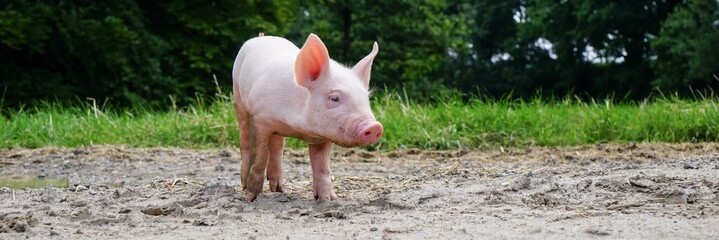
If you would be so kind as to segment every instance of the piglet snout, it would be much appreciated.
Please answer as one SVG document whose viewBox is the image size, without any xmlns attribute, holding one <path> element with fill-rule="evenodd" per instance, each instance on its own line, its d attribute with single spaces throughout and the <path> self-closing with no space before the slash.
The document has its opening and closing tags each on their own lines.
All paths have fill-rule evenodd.
<svg viewBox="0 0 719 240">
<path fill-rule="evenodd" d="M 381 123 L 373 121 L 369 123 L 363 124 L 358 129 L 358 139 L 360 143 L 364 145 L 369 144 L 373 144 L 377 142 L 381 137 L 383 133 L 383 127 Z"/>
</svg>

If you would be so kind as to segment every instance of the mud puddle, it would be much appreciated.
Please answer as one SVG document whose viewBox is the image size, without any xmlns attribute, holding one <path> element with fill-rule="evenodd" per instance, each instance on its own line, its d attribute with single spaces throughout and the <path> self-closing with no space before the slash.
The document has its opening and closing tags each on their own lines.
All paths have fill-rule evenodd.
<svg viewBox="0 0 719 240">
<path fill-rule="evenodd" d="M 651 238 L 713 239 L 719 235 L 719 143 L 701 144 L 609 144 L 563 148 L 545 148 L 501 149 L 486 151 L 427 151 L 414 149 L 382 152 L 336 149 L 332 161 L 335 189 L 340 200 L 320 205 L 312 199 L 311 174 L 307 151 L 285 151 L 284 166 L 287 192 L 283 193 L 264 192 L 254 203 L 246 203 L 239 181 L 239 152 L 235 149 L 199 150 L 165 148 L 161 149 L 130 148 L 121 146 L 99 146 L 83 148 L 0 149 L 0 176 L 20 176 L 67 180 L 67 187 L 28 188 L 20 189 L 0 188 L 0 239 L 32 238 L 123 239 L 315 239 L 319 238 L 384 239 L 428 239 L 533 238 L 571 239 L 582 238 Z"/>
</svg>

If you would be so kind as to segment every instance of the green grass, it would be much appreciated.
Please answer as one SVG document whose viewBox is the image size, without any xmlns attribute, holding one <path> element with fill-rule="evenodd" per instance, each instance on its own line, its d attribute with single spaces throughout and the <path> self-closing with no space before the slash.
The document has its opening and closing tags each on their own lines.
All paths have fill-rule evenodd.
<svg viewBox="0 0 719 240">
<path fill-rule="evenodd" d="M 396 94 L 381 94 L 373 98 L 373 108 L 378 119 L 385 127 L 385 134 L 379 143 L 365 148 L 373 149 L 421 148 L 432 149 L 487 148 L 502 146 L 554 146 L 577 145 L 610 142 L 688 142 L 719 141 L 719 102 L 715 99 L 684 100 L 677 98 L 652 99 L 645 102 L 616 104 L 610 101 L 583 102 L 569 98 L 546 102 L 538 99 L 529 101 L 509 100 L 490 101 L 478 100 L 463 101 L 455 97 L 442 97 L 436 104 L 416 104 Z M 238 136 L 234 113 L 228 96 L 221 96 L 211 100 L 199 98 L 192 106 L 168 111 L 157 111 L 143 108 L 126 111 L 107 109 L 98 109 L 91 104 L 70 106 L 53 104 L 22 110 L 6 110 L 0 118 L 0 148 L 21 147 L 63 146 L 70 147 L 98 144 L 120 144 L 139 147 L 168 146 L 192 148 L 205 148 L 238 146 Z M 298 148 L 305 145 L 297 140 L 288 140 L 288 147 Z"/>
<path fill-rule="evenodd" d="M 25 176 L 13 175 L 14 176 L 6 175 L 2 175 L 0 178 L 0 186 L 8 187 L 12 189 L 21 189 L 28 188 L 37 189 L 46 187 L 65 188 L 69 187 L 68 179 L 44 179 L 30 178 Z"/>
<path fill-rule="evenodd" d="M 686 142 L 719 141 L 719 101 L 706 99 L 689 101 L 676 98 L 655 100 L 651 102 L 615 104 L 611 100 L 587 103 L 569 98 L 548 102 L 537 99 L 530 101 L 494 101 L 474 100 L 467 103 L 451 98 L 439 104 L 429 105 L 413 104 L 406 100 L 386 98 L 381 100 L 376 108 L 376 113 L 386 127 L 387 134 L 380 144 L 385 148 L 415 147 L 437 149 L 472 148 L 487 148 L 501 146 L 565 146 L 612 142 Z"/>
</svg>

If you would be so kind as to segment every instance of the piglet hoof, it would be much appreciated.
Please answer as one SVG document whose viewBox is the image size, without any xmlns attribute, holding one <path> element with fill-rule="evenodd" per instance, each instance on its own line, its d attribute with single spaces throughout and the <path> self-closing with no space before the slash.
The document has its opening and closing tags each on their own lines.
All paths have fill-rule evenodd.
<svg viewBox="0 0 719 240">
<path fill-rule="evenodd" d="M 246 194 L 246 200 L 249 202 L 253 202 L 262 191 L 262 185 L 260 184 L 259 186 L 255 185 L 248 185 L 245 190 Z"/>
<path fill-rule="evenodd" d="M 313 183 L 313 191 L 315 195 L 315 200 L 319 201 L 321 203 L 337 200 L 337 196 L 334 192 L 331 182 L 327 181 L 324 181 L 320 179 L 316 179 Z"/>
<path fill-rule="evenodd" d="M 247 191 L 246 194 L 246 201 L 248 202 L 252 202 L 256 199 L 258 194 L 256 193 L 252 193 L 254 192 Z"/>
<path fill-rule="evenodd" d="M 315 201 L 316 199 L 319 203 L 323 203 L 333 201 L 337 199 L 337 197 L 335 193 L 331 190 L 328 192 L 320 193 L 316 193 L 315 196 Z"/>
<path fill-rule="evenodd" d="M 283 185 L 282 181 L 273 182 L 271 179 L 270 184 L 270 190 L 273 192 L 284 192 L 285 190 L 284 183 Z"/>
</svg>

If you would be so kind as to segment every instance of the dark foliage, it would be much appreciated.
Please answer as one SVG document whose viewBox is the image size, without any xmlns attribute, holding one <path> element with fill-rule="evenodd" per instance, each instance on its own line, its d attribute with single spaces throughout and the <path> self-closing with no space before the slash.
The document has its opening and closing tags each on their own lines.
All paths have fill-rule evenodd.
<svg viewBox="0 0 719 240">
<path fill-rule="evenodd" d="M 122 106 L 145 105 L 166 107 L 171 99 L 181 105 L 189 102 L 199 94 L 212 95 L 215 91 L 214 75 L 222 88 L 230 86 L 232 62 L 241 44 L 259 32 L 287 37 L 300 46 L 309 32 L 317 33 L 329 47 L 331 57 L 350 66 L 369 52 L 373 41 L 380 42 L 380 53 L 373 68 L 373 87 L 399 89 L 418 101 L 429 100 L 440 91 L 450 91 L 494 97 L 532 97 L 538 94 L 548 97 L 562 97 L 568 94 L 597 98 L 612 96 L 622 99 L 642 99 L 658 89 L 691 97 L 691 90 L 716 90 L 719 84 L 714 76 L 719 68 L 719 2 L 711 0 L 647 0 L 643 1 L 549 0 L 418 0 L 379 1 L 375 0 L 340 0 L 156 1 L 114 0 L 102 1 L 31 1 L 8 0 L 0 2 L 0 89 L 3 107 L 27 105 L 40 100 L 83 101 L 88 97 Z"/>
</svg>

